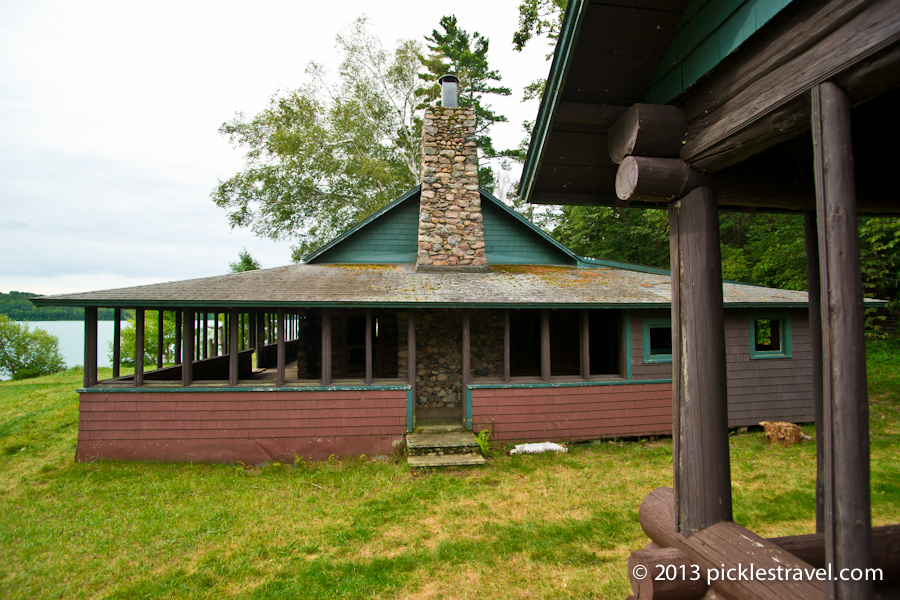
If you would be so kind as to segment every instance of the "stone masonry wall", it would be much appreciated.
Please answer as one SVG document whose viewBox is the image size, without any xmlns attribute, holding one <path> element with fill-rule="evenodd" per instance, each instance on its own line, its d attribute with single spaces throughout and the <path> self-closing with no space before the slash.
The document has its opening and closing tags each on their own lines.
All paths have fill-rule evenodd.
<svg viewBox="0 0 900 600">
<path fill-rule="evenodd" d="M 478 189 L 478 165 L 475 132 L 475 113 L 472 109 L 435 107 L 426 110 L 423 128 L 423 149 L 422 186 L 419 223 L 417 265 L 437 267 L 480 267 L 486 264 L 480 197 Z"/>
</svg>

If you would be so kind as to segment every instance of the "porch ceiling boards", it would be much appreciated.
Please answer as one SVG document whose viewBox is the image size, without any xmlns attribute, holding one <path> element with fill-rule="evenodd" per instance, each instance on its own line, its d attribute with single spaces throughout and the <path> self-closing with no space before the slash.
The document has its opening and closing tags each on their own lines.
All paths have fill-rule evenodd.
<svg viewBox="0 0 900 600">
<path fill-rule="evenodd" d="M 39 306 L 54 305 L 163 308 L 192 307 L 204 308 L 250 306 L 254 307 L 301 306 L 485 307 L 582 307 L 587 306 L 654 307 L 669 306 L 671 289 L 669 276 L 639 270 L 545 266 L 493 265 L 490 273 L 415 273 L 410 265 L 295 265 L 206 278 L 110 290 L 40 297 L 32 300 Z M 725 305 L 768 306 L 806 306 L 807 293 L 731 283 L 724 283 Z"/>
</svg>

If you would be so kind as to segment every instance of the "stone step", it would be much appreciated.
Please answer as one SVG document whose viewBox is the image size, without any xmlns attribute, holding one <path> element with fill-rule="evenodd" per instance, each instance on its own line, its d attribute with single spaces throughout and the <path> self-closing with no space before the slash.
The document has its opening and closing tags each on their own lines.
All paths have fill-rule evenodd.
<svg viewBox="0 0 900 600">
<path fill-rule="evenodd" d="M 415 434 L 424 433 L 463 433 L 469 431 L 461 424 L 433 424 L 431 425 L 425 425 L 417 426 L 414 432 Z"/>
<path fill-rule="evenodd" d="M 432 456 L 408 456 L 407 460 L 410 467 L 415 468 L 444 467 L 455 466 L 472 466 L 485 464 L 485 459 L 480 455 L 472 453 L 470 454 L 463 454 Z"/>
<path fill-rule="evenodd" d="M 468 431 L 452 431 L 440 433 L 408 433 L 406 437 L 408 456 L 444 455 L 452 455 L 467 454 L 477 450 L 479 445 L 474 435 Z"/>
</svg>

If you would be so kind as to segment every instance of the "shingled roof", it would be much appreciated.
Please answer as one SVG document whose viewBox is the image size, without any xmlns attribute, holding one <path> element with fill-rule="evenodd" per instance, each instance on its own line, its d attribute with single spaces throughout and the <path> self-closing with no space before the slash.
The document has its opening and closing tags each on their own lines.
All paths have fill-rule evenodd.
<svg viewBox="0 0 900 600">
<path fill-rule="evenodd" d="M 583 268 L 562 266 L 492 265 L 489 273 L 416 273 L 411 265 L 381 265 L 295 264 L 289 266 L 190 280 L 109 290 L 41 297 L 32 300 L 38 305 L 169 308 L 194 306 L 208 308 L 221 307 L 336 306 L 445 307 L 668 307 L 670 303 L 670 280 L 664 271 L 605 267 Z M 723 287 L 726 306 L 805 307 L 807 293 L 725 282 Z"/>
</svg>

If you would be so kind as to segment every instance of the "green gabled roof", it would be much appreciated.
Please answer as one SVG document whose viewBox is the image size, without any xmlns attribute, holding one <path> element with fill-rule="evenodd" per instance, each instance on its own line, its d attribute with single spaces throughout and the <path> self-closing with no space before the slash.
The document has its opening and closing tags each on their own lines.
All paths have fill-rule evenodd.
<svg viewBox="0 0 900 600">
<path fill-rule="evenodd" d="M 415 261 L 417 250 L 417 230 L 419 199 L 422 185 L 418 185 L 361 222 L 332 240 L 303 259 L 305 263 L 334 264 L 394 264 L 407 263 Z"/>
<path fill-rule="evenodd" d="M 419 204 L 421 188 L 417 186 L 305 258 L 303 262 L 319 264 L 393 264 L 414 263 L 417 251 Z M 584 265 L 579 257 L 485 190 L 480 189 L 485 240 L 485 255 L 489 264 L 509 264 Z"/>
</svg>

